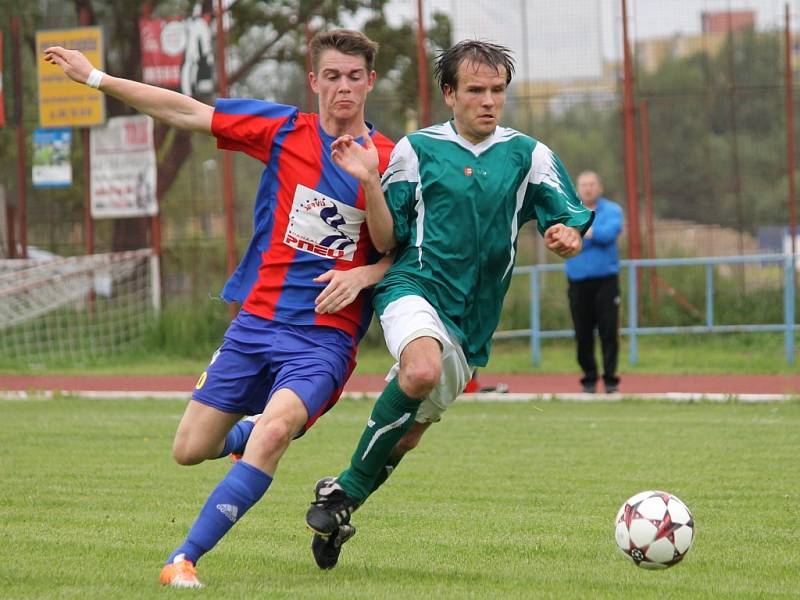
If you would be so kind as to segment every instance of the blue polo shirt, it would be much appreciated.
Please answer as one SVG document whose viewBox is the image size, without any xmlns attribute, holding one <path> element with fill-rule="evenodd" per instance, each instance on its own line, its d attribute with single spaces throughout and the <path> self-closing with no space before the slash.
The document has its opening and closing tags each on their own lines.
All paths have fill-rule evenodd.
<svg viewBox="0 0 800 600">
<path fill-rule="evenodd" d="M 579 281 L 610 276 L 619 273 L 619 261 L 617 245 L 617 239 L 621 231 L 623 222 L 623 213 L 620 206 L 607 198 L 599 197 L 595 209 L 595 217 L 591 230 L 592 238 L 584 238 L 582 251 L 579 255 L 566 261 L 566 271 L 569 281 Z"/>
</svg>

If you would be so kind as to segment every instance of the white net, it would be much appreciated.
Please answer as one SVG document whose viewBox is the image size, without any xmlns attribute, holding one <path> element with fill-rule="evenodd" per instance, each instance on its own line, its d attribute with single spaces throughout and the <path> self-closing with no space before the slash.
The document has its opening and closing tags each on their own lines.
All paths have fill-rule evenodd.
<svg viewBox="0 0 800 600">
<path fill-rule="evenodd" d="M 159 309 L 158 262 L 150 249 L 42 260 L 9 259 L 0 261 L 0 361 L 34 363 L 51 359 L 78 361 L 88 358 L 105 356 L 139 343 L 148 324 Z"/>
</svg>

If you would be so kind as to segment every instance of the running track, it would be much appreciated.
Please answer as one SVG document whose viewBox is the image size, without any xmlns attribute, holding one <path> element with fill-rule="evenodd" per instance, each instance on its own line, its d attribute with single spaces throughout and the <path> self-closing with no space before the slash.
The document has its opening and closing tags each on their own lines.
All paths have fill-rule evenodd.
<svg viewBox="0 0 800 600">
<path fill-rule="evenodd" d="M 800 375 L 689 375 L 623 374 L 620 392 L 624 395 L 641 395 L 652 396 L 669 394 L 738 396 L 747 395 L 776 395 L 800 397 Z M 11 395 L 60 392 L 81 395 L 101 396 L 104 391 L 116 395 L 123 393 L 145 396 L 149 393 L 189 396 L 196 380 L 196 376 L 104 376 L 12 375 L 0 375 L 0 397 Z M 490 374 L 481 372 L 479 377 L 482 386 L 491 386 L 501 382 L 507 384 L 511 395 L 581 395 L 577 376 L 573 374 Z M 381 375 L 355 375 L 348 381 L 345 392 L 351 395 L 373 395 L 381 390 L 385 384 Z"/>
</svg>

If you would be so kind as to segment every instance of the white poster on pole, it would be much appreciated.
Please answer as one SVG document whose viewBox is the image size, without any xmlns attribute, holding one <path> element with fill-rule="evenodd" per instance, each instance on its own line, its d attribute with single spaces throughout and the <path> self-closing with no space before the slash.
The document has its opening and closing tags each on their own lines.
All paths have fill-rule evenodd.
<svg viewBox="0 0 800 600">
<path fill-rule="evenodd" d="M 91 178 L 91 214 L 94 219 L 150 216 L 157 214 L 158 210 L 156 195 L 156 159 L 153 137 L 153 119 L 145 115 L 111 118 L 104 127 L 92 128 L 90 136 Z"/>
</svg>

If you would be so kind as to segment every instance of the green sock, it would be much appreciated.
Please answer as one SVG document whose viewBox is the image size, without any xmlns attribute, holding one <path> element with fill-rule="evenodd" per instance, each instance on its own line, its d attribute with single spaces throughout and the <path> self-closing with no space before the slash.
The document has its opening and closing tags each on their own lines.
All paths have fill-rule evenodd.
<svg viewBox="0 0 800 600">
<path fill-rule="evenodd" d="M 409 430 L 412 425 L 421 400 L 409 398 L 400 388 L 396 378 L 391 380 L 376 402 L 366 428 L 351 459 L 351 466 L 338 476 L 339 483 L 350 497 L 362 503 L 376 486 L 377 481 L 388 462 L 393 449 L 402 436 Z"/>
<path fill-rule="evenodd" d="M 404 456 L 402 456 L 396 458 L 391 456 L 383 468 L 379 471 L 378 476 L 374 483 L 372 488 L 369 493 L 369 497 L 387 480 Z"/>
</svg>

